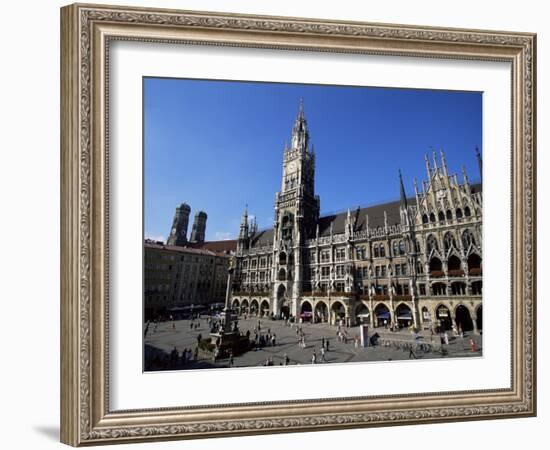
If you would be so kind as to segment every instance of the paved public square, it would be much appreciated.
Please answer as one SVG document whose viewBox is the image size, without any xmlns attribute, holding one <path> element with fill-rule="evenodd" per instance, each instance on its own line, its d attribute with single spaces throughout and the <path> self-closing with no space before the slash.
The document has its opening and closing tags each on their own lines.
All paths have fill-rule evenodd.
<svg viewBox="0 0 550 450">
<path fill-rule="evenodd" d="M 269 358 L 276 366 L 284 364 L 285 354 L 288 358 L 289 365 L 304 364 L 312 364 L 313 354 L 315 350 L 317 364 L 374 361 L 409 360 L 418 360 L 434 358 L 482 356 L 481 336 L 465 333 L 463 338 L 452 336 L 452 331 L 448 332 L 449 344 L 441 344 L 440 336 L 425 332 L 416 337 L 408 330 L 393 332 L 380 328 L 369 331 L 369 337 L 375 332 L 380 335 L 379 345 L 362 348 L 359 341 L 357 346 L 354 341 L 359 339 L 359 327 L 340 328 L 347 334 L 347 343 L 337 339 L 337 327 L 322 323 L 314 324 L 306 323 L 289 326 L 283 320 L 276 320 L 252 318 L 240 318 L 238 323 L 239 329 L 244 335 L 248 329 L 254 339 L 254 328 L 260 324 L 260 334 L 276 334 L 275 346 L 268 345 L 260 349 L 252 350 L 234 358 L 233 367 L 264 366 Z M 204 339 L 210 337 L 210 330 L 206 317 L 193 321 L 199 328 L 191 327 L 191 320 L 182 320 L 162 322 L 156 326 L 151 322 L 145 338 L 145 371 L 216 368 L 229 366 L 229 359 L 214 360 L 201 352 L 195 360 L 198 334 Z M 194 358 L 184 364 L 181 356 L 183 349 L 191 349 Z M 305 348 L 300 347 L 297 328 L 300 327 L 305 336 Z M 328 341 L 328 349 L 322 362 L 321 349 L 323 341 Z M 178 351 L 177 363 L 169 357 L 174 348 Z M 470 344 L 470 337 L 476 342 L 476 351 L 472 351 Z"/>
</svg>

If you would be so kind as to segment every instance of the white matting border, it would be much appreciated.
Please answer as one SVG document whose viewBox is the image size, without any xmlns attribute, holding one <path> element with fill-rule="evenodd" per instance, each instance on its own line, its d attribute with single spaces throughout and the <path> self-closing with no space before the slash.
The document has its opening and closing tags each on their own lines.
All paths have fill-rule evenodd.
<svg viewBox="0 0 550 450">
<path fill-rule="evenodd" d="M 510 387 L 510 336 L 511 194 L 511 127 L 511 70 L 507 63 L 282 51 L 204 46 L 175 45 L 114 41 L 110 51 L 110 284 L 109 302 L 110 410 L 271 401 L 503 388 Z M 484 221 L 484 349 L 482 358 L 346 364 L 314 366 L 206 370 L 142 374 L 142 81 L 142 76 L 225 79 L 393 87 L 426 88 L 483 91 Z"/>
</svg>

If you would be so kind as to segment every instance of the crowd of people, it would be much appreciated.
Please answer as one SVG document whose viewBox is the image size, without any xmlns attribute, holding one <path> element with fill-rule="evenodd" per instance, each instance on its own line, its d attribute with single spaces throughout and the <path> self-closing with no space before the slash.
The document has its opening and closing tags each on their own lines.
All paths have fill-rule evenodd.
<svg viewBox="0 0 550 450">
<path fill-rule="evenodd" d="M 210 315 L 201 317 L 197 315 L 184 325 L 194 332 L 205 327 L 209 335 L 217 334 L 222 337 L 225 331 L 236 331 L 239 337 L 244 338 L 250 343 L 250 349 L 259 351 L 267 347 L 275 347 L 288 344 L 288 339 L 284 339 L 281 345 L 276 333 L 272 331 L 270 322 L 264 324 L 261 319 L 257 319 L 246 315 L 240 317 L 245 321 L 244 331 L 240 331 L 237 327 L 237 320 L 232 320 L 229 326 L 224 325 L 224 317 Z M 286 351 L 282 356 L 278 353 L 267 355 L 260 365 L 266 366 L 297 364 L 309 360 L 311 364 L 325 363 L 329 361 L 330 341 L 325 335 L 320 338 L 318 332 L 310 334 L 308 324 L 285 318 L 284 325 L 295 330 L 297 346 L 301 349 L 310 351 L 311 357 L 305 355 L 296 358 L 293 362 Z M 205 347 L 200 345 L 203 338 L 202 332 L 198 332 L 196 336 L 196 346 L 187 347 L 180 351 L 175 346 L 168 355 L 158 352 L 152 359 L 152 365 L 159 369 L 182 368 L 205 357 L 204 353 Z M 470 336 L 465 340 L 463 331 L 455 326 L 452 330 L 436 333 L 434 329 L 431 330 L 432 344 L 435 339 L 440 339 L 442 348 L 449 346 L 451 342 L 459 338 L 468 343 L 470 352 L 478 352 L 476 341 Z M 235 356 L 232 350 L 221 351 L 221 338 L 207 338 L 213 346 L 210 353 L 213 363 L 224 361 L 230 367 L 235 367 Z M 337 343 L 346 345 L 351 343 L 357 350 L 363 343 L 357 334 L 350 335 L 350 329 L 347 324 L 339 323 L 335 330 L 335 339 Z M 144 331 L 145 338 L 150 333 L 156 333 L 159 327 L 159 321 L 147 321 Z M 171 317 L 167 327 L 163 327 L 163 331 L 178 331 L 179 323 Z M 410 359 L 415 359 L 419 356 L 415 352 L 416 348 L 412 345 L 406 348 Z M 375 331 L 367 342 L 369 346 L 376 346 L 378 335 Z M 414 342 L 422 336 L 415 330 L 411 330 L 411 341 Z M 238 351 L 237 356 L 242 352 Z"/>
</svg>

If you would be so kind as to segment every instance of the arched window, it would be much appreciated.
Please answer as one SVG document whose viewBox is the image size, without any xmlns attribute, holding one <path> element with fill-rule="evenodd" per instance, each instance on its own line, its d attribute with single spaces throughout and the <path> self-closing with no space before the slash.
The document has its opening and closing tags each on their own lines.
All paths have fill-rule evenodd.
<svg viewBox="0 0 550 450">
<path fill-rule="evenodd" d="M 438 216 L 438 218 L 440 222 L 444 222 L 445 220 L 445 216 L 443 212 L 444 211 L 439 211 Z"/>
<path fill-rule="evenodd" d="M 430 274 L 433 275 L 441 275 L 442 273 L 442 263 L 440 259 L 435 257 L 430 260 L 429 266 Z"/>
<path fill-rule="evenodd" d="M 445 251 L 449 251 L 452 248 L 457 248 L 456 241 L 452 233 L 448 232 L 447 232 L 444 237 L 444 245 Z"/>
<path fill-rule="evenodd" d="M 447 210 L 446 213 L 446 218 L 448 221 L 452 220 L 452 214 L 451 210 Z"/>
<path fill-rule="evenodd" d="M 435 223 L 436 219 L 435 220 L 435 216 L 432 212 L 430 215 L 430 222 Z"/>
<path fill-rule="evenodd" d="M 457 219 L 461 219 L 463 216 L 462 210 L 459 208 L 457 208 L 456 211 L 456 215 Z"/>
<path fill-rule="evenodd" d="M 373 248 L 374 256 L 374 257 L 378 257 L 380 256 L 379 251 L 379 249 L 378 244 L 375 244 Z"/>
<path fill-rule="evenodd" d="M 472 253 L 468 258 L 468 269 L 470 274 L 473 275 L 480 275 L 481 273 L 481 259 L 478 254 Z"/>
<path fill-rule="evenodd" d="M 442 283 L 435 283 L 432 285 L 433 295 L 438 296 L 442 295 L 446 295 L 446 284 Z"/>
<path fill-rule="evenodd" d="M 399 243 L 399 253 L 400 255 L 404 255 L 406 252 L 405 248 L 405 244 L 403 240 L 402 239 Z"/>
<path fill-rule="evenodd" d="M 420 253 L 421 252 L 420 243 L 418 240 L 415 240 L 415 251 L 416 253 Z"/>
<path fill-rule="evenodd" d="M 469 217 L 471 216 L 471 212 L 469 207 L 465 207 L 464 212 L 465 217 Z"/>
<path fill-rule="evenodd" d="M 433 250 L 438 250 L 438 244 L 436 239 L 434 235 L 429 235 L 426 242 L 427 254 L 429 255 L 432 251 Z"/>
<path fill-rule="evenodd" d="M 385 245 L 384 244 L 380 244 L 380 257 L 385 257 L 386 255 L 385 249 Z"/>
<path fill-rule="evenodd" d="M 423 265 L 420 261 L 417 261 L 416 268 L 417 275 L 418 274 L 423 274 L 424 270 Z"/>
<path fill-rule="evenodd" d="M 428 217 L 425 213 L 422 217 L 422 222 L 423 224 L 427 224 L 429 221 Z"/>
<path fill-rule="evenodd" d="M 399 245 L 397 241 L 394 241 L 393 244 L 393 255 L 396 256 L 399 254 Z"/>
<path fill-rule="evenodd" d="M 472 245 L 476 245 L 476 242 L 472 232 L 468 229 L 463 232 L 462 237 L 462 242 L 465 249 L 467 249 Z"/>
<path fill-rule="evenodd" d="M 453 255 L 449 257 L 448 262 L 448 269 L 449 275 L 457 276 L 461 270 L 462 269 L 460 260 L 457 256 Z"/>
<path fill-rule="evenodd" d="M 279 256 L 279 264 L 282 265 L 286 265 L 287 260 L 287 256 L 285 252 L 281 252 Z"/>
</svg>

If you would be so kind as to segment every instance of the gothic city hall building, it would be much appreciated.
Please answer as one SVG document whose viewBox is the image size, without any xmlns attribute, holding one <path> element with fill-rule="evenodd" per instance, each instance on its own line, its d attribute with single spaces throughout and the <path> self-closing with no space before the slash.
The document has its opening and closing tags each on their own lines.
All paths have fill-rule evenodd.
<svg viewBox="0 0 550 450">
<path fill-rule="evenodd" d="M 415 196 L 407 197 L 401 173 L 396 181 L 396 201 L 363 208 L 351 209 L 339 214 L 320 216 L 320 197 L 315 192 L 315 154 L 312 145 L 302 103 L 292 130 L 291 144 L 284 149 L 281 187 L 275 198 L 273 229 L 258 230 L 255 221 L 250 221 L 246 209 L 242 217 L 238 239 L 228 305 L 239 312 L 255 315 L 353 326 L 361 323 L 376 327 L 411 327 L 441 330 L 455 328 L 464 331 L 481 332 L 482 326 L 482 184 L 471 184 L 463 167 L 461 177 L 449 172 L 444 154 L 425 160 L 427 178 L 420 186 L 414 181 Z M 481 176 L 481 157 L 478 151 L 477 156 Z"/>
</svg>

